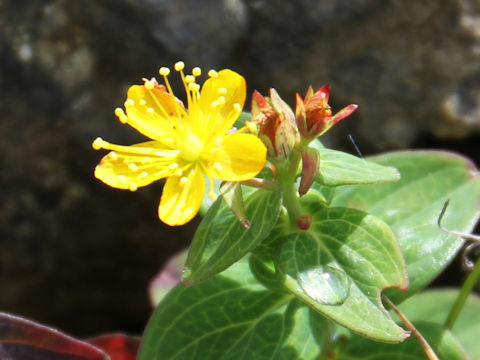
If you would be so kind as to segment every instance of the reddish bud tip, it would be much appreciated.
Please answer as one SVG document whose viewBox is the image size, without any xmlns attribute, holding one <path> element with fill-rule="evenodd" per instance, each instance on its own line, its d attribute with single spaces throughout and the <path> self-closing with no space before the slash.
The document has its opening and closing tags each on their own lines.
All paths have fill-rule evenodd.
<svg viewBox="0 0 480 360">
<path fill-rule="evenodd" d="M 310 228 L 312 221 L 312 215 L 306 214 L 305 215 L 301 215 L 296 221 L 296 223 L 299 229 L 303 230 L 307 230 Z"/>
</svg>

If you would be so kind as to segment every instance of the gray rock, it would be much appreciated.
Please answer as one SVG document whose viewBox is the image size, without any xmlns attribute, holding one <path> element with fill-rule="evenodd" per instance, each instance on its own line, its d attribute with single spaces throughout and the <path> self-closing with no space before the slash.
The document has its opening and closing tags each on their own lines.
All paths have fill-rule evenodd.
<svg viewBox="0 0 480 360">
<path fill-rule="evenodd" d="M 407 147 L 425 134 L 450 139 L 462 139 L 480 128 L 480 6 L 476 0 L 390 0 L 386 1 L 364 0 L 295 1 L 247 0 L 172 1 L 162 0 L 0 0 L 0 108 L 2 116 L 0 123 L 0 285 L 0 309 L 35 318 L 79 335 L 109 330 L 127 330 L 140 332 L 150 312 L 146 291 L 148 282 L 169 256 L 188 244 L 196 224 L 174 229 L 162 225 L 156 218 L 156 209 L 161 191 L 160 183 L 133 193 L 110 189 L 93 178 L 93 168 L 103 154 L 91 150 L 91 141 L 98 136 L 124 145 L 143 140 L 141 136 L 116 120 L 112 110 L 123 103 L 128 86 L 156 74 L 158 67 L 183 59 L 190 66 L 233 68 L 246 77 L 250 91 L 257 89 L 265 94 L 269 87 L 275 87 L 284 99 L 294 106 L 294 92 L 304 93 L 310 84 L 317 88 L 328 82 L 332 87 L 331 102 L 335 111 L 352 102 L 361 105 L 356 114 L 329 132 L 323 140 L 332 146 L 344 146 L 349 132 L 364 152 Z"/>
</svg>

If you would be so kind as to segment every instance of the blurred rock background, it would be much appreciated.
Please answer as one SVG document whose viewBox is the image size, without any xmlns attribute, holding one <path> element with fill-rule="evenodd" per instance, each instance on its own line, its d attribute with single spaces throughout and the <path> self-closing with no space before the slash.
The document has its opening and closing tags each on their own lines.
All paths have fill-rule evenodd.
<svg viewBox="0 0 480 360">
<path fill-rule="evenodd" d="M 328 82 L 332 87 L 332 106 L 337 110 L 352 102 L 361 106 L 354 116 L 340 124 L 323 139 L 328 145 L 354 151 L 347 135 L 351 134 L 364 154 L 408 147 L 440 147 L 461 151 L 480 163 L 479 143 L 480 115 L 480 3 L 476 0 L 285 0 L 0 0 L 0 309 L 48 323 L 81 337 L 113 329 L 140 333 L 150 313 L 146 290 L 149 281 L 169 256 L 189 243 L 197 222 L 181 228 L 167 228 L 156 219 L 156 209 L 161 191 L 161 183 L 132 193 L 111 189 L 93 178 L 93 169 L 103 154 L 90 149 L 96 135 L 117 143 L 130 144 L 141 139 L 135 131 L 119 124 L 112 110 L 124 102 L 127 87 L 145 77 L 155 76 L 157 69 L 181 59 L 191 66 L 198 65 L 205 69 L 230 67 L 246 77 L 250 92 L 255 89 L 264 93 L 273 86 L 293 106 L 295 91 L 303 94 L 310 84 L 317 88 Z"/>
</svg>

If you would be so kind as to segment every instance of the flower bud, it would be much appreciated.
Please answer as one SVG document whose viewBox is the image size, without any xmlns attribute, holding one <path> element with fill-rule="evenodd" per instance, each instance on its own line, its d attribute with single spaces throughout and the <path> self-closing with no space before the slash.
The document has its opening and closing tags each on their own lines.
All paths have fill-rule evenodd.
<svg viewBox="0 0 480 360">
<path fill-rule="evenodd" d="M 328 84 L 314 92 L 311 86 L 309 88 L 304 99 L 303 100 L 299 94 L 296 94 L 296 118 L 298 129 L 303 140 L 311 140 L 321 135 L 330 129 L 334 125 L 352 113 L 358 106 L 354 104 L 351 104 L 341 110 L 336 114 L 332 116 L 332 111 L 330 106 L 328 103 L 330 92 L 330 88 Z"/>
<path fill-rule="evenodd" d="M 310 227 L 313 219 L 311 214 L 305 214 L 305 215 L 301 215 L 296 221 L 297 227 L 302 230 L 308 230 Z"/>
<path fill-rule="evenodd" d="M 268 158 L 271 160 L 283 160 L 287 158 L 295 145 L 298 141 L 298 135 L 295 123 L 295 115 L 291 109 L 280 97 L 274 89 L 270 89 L 270 98 L 263 97 L 258 91 L 254 91 L 252 98 L 252 120 L 258 127 L 258 136 L 266 146 L 268 151 Z"/>
<path fill-rule="evenodd" d="M 299 191 L 300 197 L 307 193 L 314 181 L 317 174 L 318 174 L 320 162 L 320 158 L 319 154 L 317 150 L 312 148 L 307 147 L 302 150 L 302 173 L 298 192 Z"/>
</svg>

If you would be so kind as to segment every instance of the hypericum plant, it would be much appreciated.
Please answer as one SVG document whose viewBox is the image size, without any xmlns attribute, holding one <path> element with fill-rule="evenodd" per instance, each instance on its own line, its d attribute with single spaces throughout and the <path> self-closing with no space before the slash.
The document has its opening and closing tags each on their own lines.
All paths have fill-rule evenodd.
<svg viewBox="0 0 480 360">
<path fill-rule="evenodd" d="M 161 85 L 153 78 L 129 89 L 124 109 L 114 110 L 121 122 L 127 123 L 152 140 L 131 146 L 114 145 L 98 138 L 93 142 L 93 148 L 111 150 L 95 169 L 95 176 L 110 186 L 133 191 L 154 181 L 167 178 L 158 212 L 161 220 L 171 225 L 185 224 L 199 211 L 203 217 L 191 244 L 179 283 L 165 294 L 155 292 L 157 307 L 144 333 L 137 360 L 222 359 L 386 360 L 399 359 L 480 359 L 480 299 L 468 296 L 480 276 L 479 259 L 461 290 L 430 291 L 414 296 L 442 271 L 462 247 L 465 238 L 474 242 L 467 249 L 478 249 L 477 237 L 469 235 L 479 216 L 480 174 L 469 160 L 452 153 L 433 151 L 408 151 L 389 153 L 365 159 L 326 148 L 316 138 L 357 109 L 356 105 L 349 105 L 334 115 L 328 103 L 329 85 L 315 91 L 310 87 L 304 99 L 297 94 L 294 112 L 272 88 L 267 98 L 255 91 L 252 97 L 252 114 L 242 113 L 246 92 L 245 79 L 231 70 L 211 71 L 202 88 L 196 81 L 202 74 L 198 67 L 185 76 L 183 62 L 174 65 L 185 87 L 187 106 L 175 97 L 167 77 L 171 71 L 163 66 L 159 71 L 166 85 Z M 67 355 L 66 359 L 108 359 L 99 349 L 18 318 L 0 314 L 0 356 L 7 345 L 14 349 L 26 344 L 32 349 Z M 92 343 L 132 360 L 138 342 L 115 335 Z M 210 181 L 206 197 L 204 176 Z M 123 343 L 121 351 L 111 345 Z"/>
<path fill-rule="evenodd" d="M 161 300 L 145 331 L 139 355 L 139 360 L 182 359 L 374 359 L 426 358 L 468 359 L 460 343 L 446 327 L 438 324 L 418 321 L 412 324 L 400 313 L 407 330 L 396 323 L 382 302 L 382 298 L 391 308 L 418 292 L 443 270 L 464 243 L 461 237 L 443 230 L 437 223 L 442 212 L 444 228 L 465 232 L 471 231 L 479 215 L 480 177 L 472 162 L 452 153 L 428 151 L 390 153 L 365 159 L 323 147 L 317 138 L 356 109 L 357 105 L 349 105 L 333 116 L 329 103 L 329 85 L 315 92 L 310 87 L 304 99 L 298 95 L 294 112 L 272 88 L 268 99 L 255 91 L 252 97 L 252 114 L 241 113 L 245 97 L 245 82 L 241 76 L 229 70 L 212 71 L 201 89 L 196 80 L 201 72 L 195 67 L 190 75 L 183 75 L 184 63 L 175 64 L 185 86 L 188 109 L 175 97 L 167 79 L 168 68 L 159 69 L 166 86 L 159 85 L 155 79 L 145 80 L 143 85 L 130 87 L 124 110 L 115 110 L 120 119 L 154 140 L 125 148 L 96 139 L 93 147 L 112 150 L 97 167 L 95 175 L 111 186 L 132 190 L 161 178 L 168 178 L 159 208 L 160 219 L 171 225 L 186 223 L 199 210 L 204 192 L 203 173 L 210 179 L 210 199 L 204 198 L 203 216 L 188 253 L 180 283 Z M 215 200 L 212 178 L 227 181 L 215 187 L 223 195 Z M 412 331 L 419 340 L 406 341 Z M 442 209 L 448 199 L 451 206 Z"/>
</svg>

